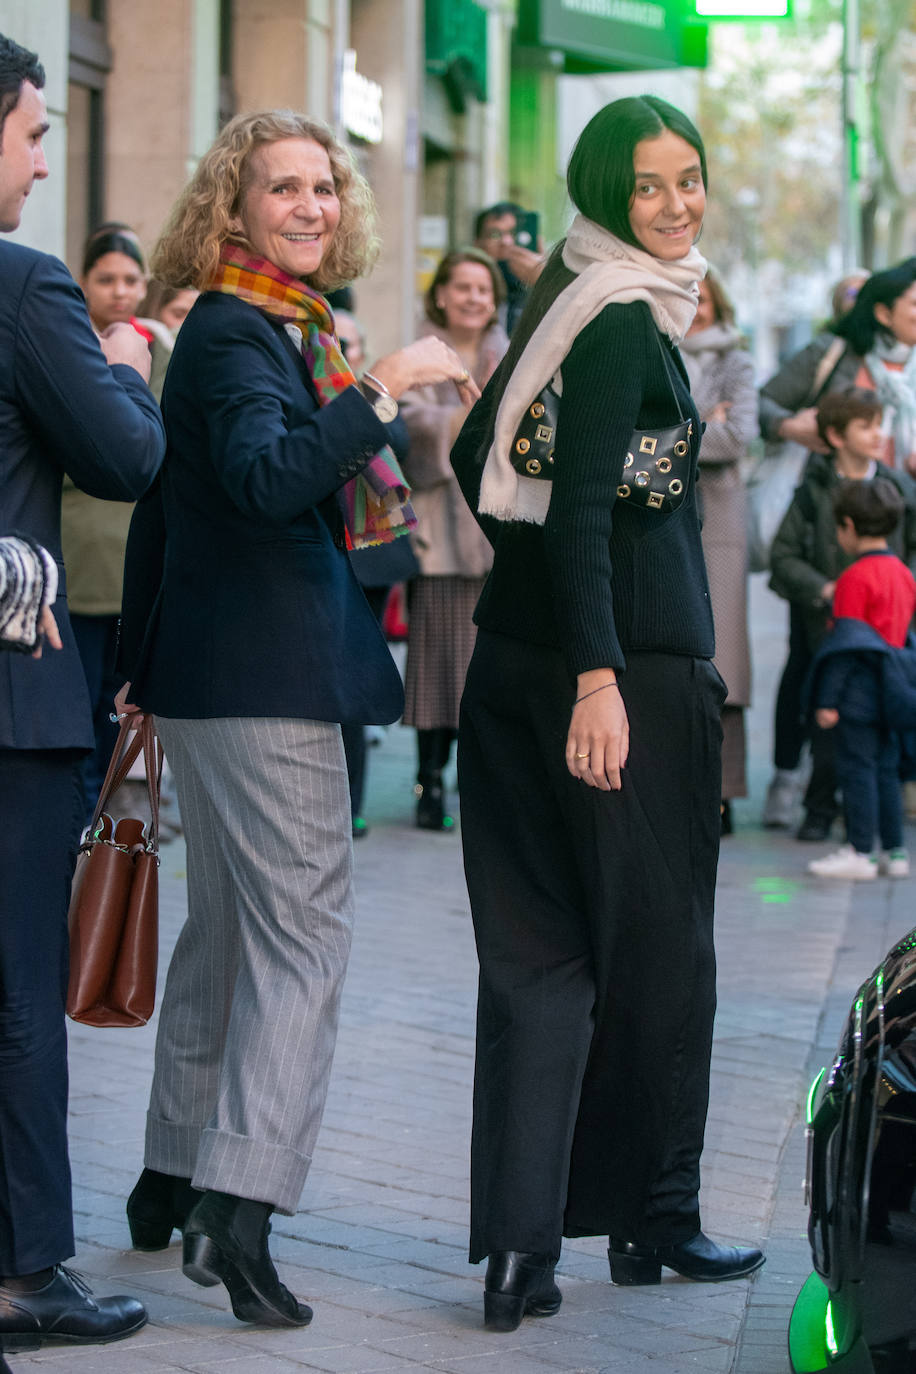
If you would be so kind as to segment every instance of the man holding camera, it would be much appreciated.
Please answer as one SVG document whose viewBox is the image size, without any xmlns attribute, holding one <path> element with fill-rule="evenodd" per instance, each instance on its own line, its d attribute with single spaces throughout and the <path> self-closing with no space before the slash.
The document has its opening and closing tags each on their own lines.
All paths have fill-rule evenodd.
<svg viewBox="0 0 916 1374">
<path fill-rule="evenodd" d="M 537 216 L 532 212 L 527 212 L 513 202 L 499 202 L 480 212 L 475 219 L 475 246 L 485 252 L 497 262 L 506 284 L 507 301 L 499 308 L 500 322 L 509 335 L 522 312 L 529 287 L 537 280 L 546 258 L 538 249 Z"/>
</svg>

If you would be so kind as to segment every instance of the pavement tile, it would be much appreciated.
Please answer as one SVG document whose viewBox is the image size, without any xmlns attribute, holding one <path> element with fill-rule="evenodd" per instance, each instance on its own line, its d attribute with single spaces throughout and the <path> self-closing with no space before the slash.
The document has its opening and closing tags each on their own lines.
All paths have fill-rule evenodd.
<svg viewBox="0 0 916 1374">
<path fill-rule="evenodd" d="M 136 1338 L 109 1347 L 50 1347 L 12 1361 L 14 1374 L 43 1365 L 67 1374 L 235 1374 L 315 1370 L 338 1374 L 428 1370 L 514 1374 L 683 1374 L 786 1374 L 787 1315 L 810 1266 L 800 1185 L 805 1160 L 799 1117 L 813 1070 L 831 1057 L 853 993 L 888 947 L 913 924 L 914 881 L 875 884 L 869 897 L 857 892 L 854 918 L 849 886 L 819 886 L 804 874 L 810 850 L 787 835 L 755 827 L 769 772 L 771 702 L 784 651 L 785 608 L 752 578 L 756 705 L 748 714 L 750 800 L 735 802 L 736 833 L 723 841 L 717 898 L 719 997 L 701 1201 L 707 1230 L 725 1242 L 765 1240 L 769 1263 L 752 1281 L 725 1285 L 692 1285 L 666 1272 L 661 1286 L 625 1290 L 609 1284 L 604 1237 L 568 1241 L 558 1271 L 565 1302 L 558 1316 L 498 1338 L 482 1330 L 482 1266 L 467 1265 L 468 1149 L 474 1050 L 475 954 L 457 834 L 431 835 L 412 826 L 413 733 L 395 726 L 370 754 L 366 811 L 373 831 L 356 847 L 358 916 L 327 1110 L 300 1214 L 274 1218 L 273 1246 L 285 1283 L 315 1304 L 316 1318 L 308 1330 L 259 1330 L 236 1323 L 222 1288 L 201 1289 L 183 1279 L 179 1238 L 165 1252 L 130 1252 L 123 1202 L 140 1169 L 156 1025 L 123 1032 L 71 1026 L 71 1133 L 78 1253 L 76 1261 L 100 1292 L 134 1291 L 147 1303 L 152 1321 Z M 161 874 L 162 973 L 184 916 L 186 857 L 181 839 L 164 847 Z"/>
</svg>

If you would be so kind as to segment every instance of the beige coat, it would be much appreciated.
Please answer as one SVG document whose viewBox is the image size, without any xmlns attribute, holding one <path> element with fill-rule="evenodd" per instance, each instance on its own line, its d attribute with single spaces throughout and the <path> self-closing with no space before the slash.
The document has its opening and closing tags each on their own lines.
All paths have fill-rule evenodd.
<svg viewBox="0 0 916 1374">
<path fill-rule="evenodd" d="M 689 375 L 692 395 L 702 420 L 721 400 L 730 403 L 725 422 L 709 421 L 701 441 L 699 490 L 702 507 L 702 542 L 707 566 L 716 637 L 715 663 L 728 687 L 727 705 L 748 706 L 751 699 L 751 674 L 747 612 L 747 519 L 745 491 L 739 465 L 757 431 L 757 398 L 751 357 L 740 345 L 740 334 L 730 327 L 717 324 L 684 340 L 680 350 Z"/>
<path fill-rule="evenodd" d="M 408 392 L 400 402 L 410 441 L 408 454 L 402 466 L 412 490 L 412 501 L 419 523 L 412 539 L 423 576 L 457 575 L 471 577 L 485 577 L 492 564 L 492 549 L 464 500 L 448 458 L 458 427 L 453 423 L 464 411 L 454 384 L 450 381 Z M 509 345 L 507 337 L 499 324 L 488 329 L 481 348 L 480 364 L 473 377 L 482 390 Z M 447 332 L 430 323 L 421 332 L 437 335 L 449 342 Z"/>
</svg>

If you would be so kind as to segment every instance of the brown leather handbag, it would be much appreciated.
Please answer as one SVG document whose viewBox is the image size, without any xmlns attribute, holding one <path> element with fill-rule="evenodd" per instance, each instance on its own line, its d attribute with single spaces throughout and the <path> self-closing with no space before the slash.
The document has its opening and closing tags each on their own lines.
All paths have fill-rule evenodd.
<svg viewBox="0 0 916 1374">
<path fill-rule="evenodd" d="M 70 966 L 66 1011 L 73 1020 L 100 1027 L 125 1027 L 145 1025 L 154 1010 L 158 953 L 158 828 L 162 751 L 150 717 L 146 715 L 140 728 L 134 732 L 129 718 L 123 722 L 87 835 L 78 856 L 69 909 Z M 109 810 L 112 799 L 139 753 L 143 753 L 150 810 L 150 823 L 127 816 L 114 823 Z"/>
</svg>

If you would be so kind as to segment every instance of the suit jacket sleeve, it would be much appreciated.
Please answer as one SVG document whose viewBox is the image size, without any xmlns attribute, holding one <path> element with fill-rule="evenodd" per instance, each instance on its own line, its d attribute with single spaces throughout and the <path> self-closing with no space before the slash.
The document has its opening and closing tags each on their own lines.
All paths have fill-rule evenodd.
<svg viewBox="0 0 916 1374">
<path fill-rule="evenodd" d="M 276 349 L 283 341 L 265 327 L 256 311 L 235 314 L 219 329 L 201 338 L 198 378 L 205 401 L 210 453 L 223 487 L 240 511 L 283 524 L 322 502 L 362 471 L 377 451 L 394 439 L 356 386 L 351 386 L 292 428 L 287 421 L 288 378 L 277 364 Z M 171 414 L 166 390 L 166 414 Z"/>
<path fill-rule="evenodd" d="M 62 264 L 52 257 L 39 256 L 21 298 L 17 335 L 15 383 L 19 402 L 48 454 L 89 495 L 112 500 L 134 501 L 149 487 L 161 463 L 165 448 L 163 422 L 157 403 L 139 374 L 126 364 L 109 367 L 91 328 L 82 294 Z"/>
</svg>

